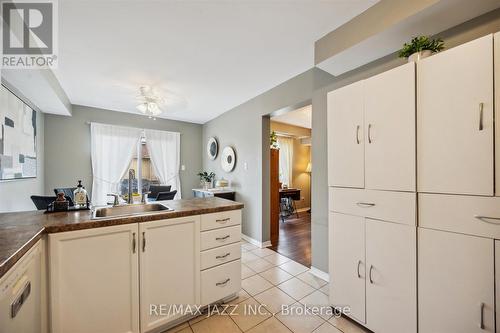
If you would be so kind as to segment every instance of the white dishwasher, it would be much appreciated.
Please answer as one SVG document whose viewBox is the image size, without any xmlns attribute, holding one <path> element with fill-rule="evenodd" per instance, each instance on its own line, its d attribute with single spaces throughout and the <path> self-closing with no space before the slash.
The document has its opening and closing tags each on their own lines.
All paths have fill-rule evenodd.
<svg viewBox="0 0 500 333">
<path fill-rule="evenodd" d="M 41 245 L 39 240 L 0 280 L 0 333 L 37 333 L 41 332 Z"/>
</svg>

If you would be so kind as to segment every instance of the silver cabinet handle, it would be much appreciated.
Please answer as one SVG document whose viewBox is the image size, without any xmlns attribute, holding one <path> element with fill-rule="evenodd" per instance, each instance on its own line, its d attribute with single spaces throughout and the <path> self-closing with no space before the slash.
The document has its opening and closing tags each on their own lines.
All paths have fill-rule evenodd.
<svg viewBox="0 0 500 333">
<path fill-rule="evenodd" d="M 223 286 L 227 284 L 230 280 L 230 278 L 227 278 L 225 281 L 219 282 L 216 283 L 216 286 Z"/>
<path fill-rule="evenodd" d="M 375 206 L 375 203 L 359 202 L 355 203 L 359 206 L 364 208 L 373 207 Z"/>
<path fill-rule="evenodd" d="M 219 223 L 224 223 L 229 221 L 231 219 L 229 218 L 226 218 L 222 219 L 216 219 L 216 222 Z"/>
<path fill-rule="evenodd" d="M 217 237 L 214 239 L 219 240 L 225 240 L 229 238 L 230 236 L 231 235 L 227 235 L 222 237 Z"/>
<path fill-rule="evenodd" d="M 360 261 L 362 260 L 358 260 L 357 267 L 357 274 L 358 278 L 361 278 L 360 270 L 359 269 L 362 262 Z"/>
<path fill-rule="evenodd" d="M 359 136 L 360 125 L 357 125 L 356 130 L 356 142 L 359 146 L 360 143 Z"/>
<path fill-rule="evenodd" d="M 143 240 L 142 245 L 142 252 L 145 252 L 146 245 L 146 241 L 145 232 L 142 232 L 142 236 Z"/>
<path fill-rule="evenodd" d="M 479 131 L 482 131 L 484 129 L 483 122 L 483 113 L 484 103 L 480 102 L 482 103 L 479 103 Z"/>
<path fill-rule="evenodd" d="M 133 236 L 132 244 L 133 252 L 134 253 L 136 253 L 136 234 L 134 231 Z"/>
<path fill-rule="evenodd" d="M 484 324 L 484 309 L 485 305 L 482 301 L 479 305 L 480 305 L 480 321 L 479 328 L 483 330 L 485 329 Z"/>
<path fill-rule="evenodd" d="M 216 259 L 223 259 L 229 256 L 230 254 L 230 252 L 227 253 L 223 255 L 220 255 L 216 256 Z"/>
<path fill-rule="evenodd" d="M 370 265 L 369 274 L 369 280 L 370 284 L 374 284 L 373 283 L 372 275 L 373 265 Z"/>
<path fill-rule="evenodd" d="M 368 141 L 371 145 L 372 141 L 371 134 L 371 130 L 372 124 L 369 124 L 368 127 L 368 135 L 367 133 L 368 137 Z"/>
<path fill-rule="evenodd" d="M 495 224 L 500 224 L 500 222 L 493 222 L 496 221 L 500 221 L 500 217 L 494 217 L 478 215 L 475 215 L 474 217 L 479 220 L 486 223 Z M 495 220 L 493 221 L 487 221 L 489 220 Z"/>
</svg>

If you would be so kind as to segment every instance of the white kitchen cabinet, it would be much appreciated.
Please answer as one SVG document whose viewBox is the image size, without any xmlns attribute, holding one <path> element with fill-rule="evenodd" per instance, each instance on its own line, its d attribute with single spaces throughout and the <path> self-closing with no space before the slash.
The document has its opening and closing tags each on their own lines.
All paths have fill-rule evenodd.
<svg viewBox="0 0 500 333">
<path fill-rule="evenodd" d="M 141 332 L 146 332 L 164 325 L 182 316 L 182 313 L 169 312 L 171 305 L 192 305 L 200 303 L 200 283 L 199 279 L 200 261 L 199 235 L 200 231 L 200 215 L 148 222 L 139 224 L 140 246 L 139 245 L 140 261 L 140 296 Z M 160 315 L 160 304 L 166 305 L 166 311 Z M 157 312 L 151 310 L 151 306 L 156 306 Z"/>
<path fill-rule="evenodd" d="M 373 332 L 388 333 L 398 333 L 402 332 L 409 333 L 417 331 L 417 305 L 416 270 L 416 227 L 374 220 L 366 218 L 366 324 Z"/>
<path fill-rule="evenodd" d="M 495 332 L 494 283 L 494 241 L 490 239 L 441 231 L 419 228 L 418 233 L 419 248 L 418 253 L 418 285 L 419 307 L 419 333 L 474 333 Z"/>
<path fill-rule="evenodd" d="M 500 304 L 500 275 L 498 271 L 500 267 L 500 242 L 499 240 L 495 240 L 495 266 L 497 269 L 497 271 L 495 275 L 495 303 L 498 307 Z M 500 311 L 496 310 L 496 332 L 500 332 Z"/>
<path fill-rule="evenodd" d="M 329 227 L 331 249 L 330 254 L 330 271 L 332 275 L 330 286 L 330 300 L 333 305 L 343 306 L 348 305 L 350 308 L 350 316 L 362 323 L 366 322 L 365 291 L 366 264 L 365 257 L 365 222 L 363 217 L 349 215 L 338 213 L 330 213 L 330 229 Z"/>
<path fill-rule="evenodd" d="M 415 63 L 410 63 L 375 76 L 338 89 L 328 93 L 328 140 L 329 186 L 405 191 L 415 191 Z"/>
<path fill-rule="evenodd" d="M 364 82 L 365 146 L 365 188 L 370 189 L 406 191 L 415 191 L 416 187 L 415 136 L 415 63 L 412 62 L 367 79 Z"/>
<path fill-rule="evenodd" d="M 139 284 L 138 239 L 138 224 L 128 224 L 116 226 L 49 234 L 50 283 L 51 295 L 50 301 L 51 309 L 51 332 L 56 333 L 86 333 L 90 332 L 101 333 L 112 333 L 139 332 Z"/>
<path fill-rule="evenodd" d="M 327 99 L 328 143 L 328 178 L 329 186 L 336 186 L 364 188 L 364 146 L 365 142 L 364 135 L 363 86 L 363 82 L 361 81 L 335 90 L 328 93 Z"/>
<path fill-rule="evenodd" d="M 420 192 L 465 194 L 478 195 L 494 195 L 494 153 L 493 90 L 493 35 L 488 35 L 445 51 L 418 62 L 417 105 L 417 132 L 418 172 L 417 185 Z"/>
</svg>

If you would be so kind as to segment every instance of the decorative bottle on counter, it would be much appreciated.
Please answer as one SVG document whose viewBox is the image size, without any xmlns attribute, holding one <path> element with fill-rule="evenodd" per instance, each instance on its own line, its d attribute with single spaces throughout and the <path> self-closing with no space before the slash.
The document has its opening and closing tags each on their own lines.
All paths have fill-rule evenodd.
<svg viewBox="0 0 500 333">
<path fill-rule="evenodd" d="M 76 189 L 74 191 L 74 204 L 75 208 L 89 208 L 87 207 L 88 205 L 87 192 L 81 183 L 81 180 L 78 180 L 78 184 Z"/>
</svg>

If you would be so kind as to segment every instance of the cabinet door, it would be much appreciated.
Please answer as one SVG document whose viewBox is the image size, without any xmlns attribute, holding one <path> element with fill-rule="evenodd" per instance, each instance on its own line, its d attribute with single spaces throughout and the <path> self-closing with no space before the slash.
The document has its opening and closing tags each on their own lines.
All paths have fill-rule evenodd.
<svg viewBox="0 0 500 333">
<path fill-rule="evenodd" d="M 199 292 L 200 258 L 199 240 L 200 230 L 200 216 L 191 216 L 181 218 L 155 221 L 140 224 L 140 261 L 141 323 L 141 331 L 145 332 L 163 325 L 181 316 L 183 314 L 171 312 L 175 309 L 170 305 L 190 305 L 199 304 L 200 300 Z M 164 307 L 163 313 L 159 310 L 162 303 Z M 151 311 L 152 307 L 156 306 L 156 310 Z"/>
<path fill-rule="evenodd" d="M 494 124 L 493 119 L 493 36 L 489 35 L 424 59 L 418 63 L 417 143 L 418 163 L 418 189 L 422 192 L 471 194 L 478 195 L 493 195 L 494 176 L 493 151 Z"/>
<path fill-rule="evenodd" d="M 383 190 L 416 191 L 415 154 L 416 145 L 415 130 L 415 63 L 409 63 L 367 79 L 364 86 L 365 100 L 365 182 L 366 188 Z"/>
<path fill-rule="evenodd" d="M 494 76 L 498 82 L 495 85 L 495 122 L 496 126 L 495 133 L 495 160 L 496 172 L 495 170 L 496 178 L 496 196 L 500 196 L 500 103 L 500 84 L 498 84 L 500 77 L 500 32 L 494 35 L 494 57 L 495 55 L 494 66 L 495 66 L 494 71 L 495 71 Z"/>
<path fill-rule="evenodd" d="M 330 213 L 330 222 L 329 235 L 331 247 L 330 260 L 330 267 L 329 271 L 332 272 L 332 279 L 330 285 L 330 302 L 335 305 L 348 305 L 351 309 L 351 316 L 355 319 L 363 323 L 365 322 L 365 222 L 363 217 L 354 216 L 337 213 Z"/>
<path fill-rule="evenodd" d="M 417 299 L 416 270 L 416 227 L 368 219 L 366 219 L 366 260 L 367 264 L 366 293 L 366 311 L 367 315 L 366 322 L 368 327 L 375 332 L 388 333 L 397 333 L 404 332 L 409 333 L 417 331 Z"/>
<path fill-rule="evenodd" d="M 490 239 L 427 229 L 419 228 L 418 233 L 419 248 L 418 253 L 418 271 L 419 321 L 419 333 L 474 333 L 495 332 L 494 303 L 494 241 Z M 482 319 L 483 328 L 481 328 L 481 317 Z"/>
<path fill-rule="evenodd" d="M 139 290 L 138 251 L 134 246 L 138 231 L 137 223 L 117 226 L 59 233 L 49 235 L 50 284 L 51 288 L 51 333 L 64 333 L 69 332 L 76 333 L 101 332 L 112 333 L 139 332 Z"/>
<path fill-rule="evenodd" d="M 363 125 L 363 82 L 361 81 L 328 93 L 327 103 L 328 115 L 328 127 L 327 131 L 328 137 L 328 156 L 329 186 L 339 186 L 360 188 L 364 188 L 364 148 Z"/>
</svg>

